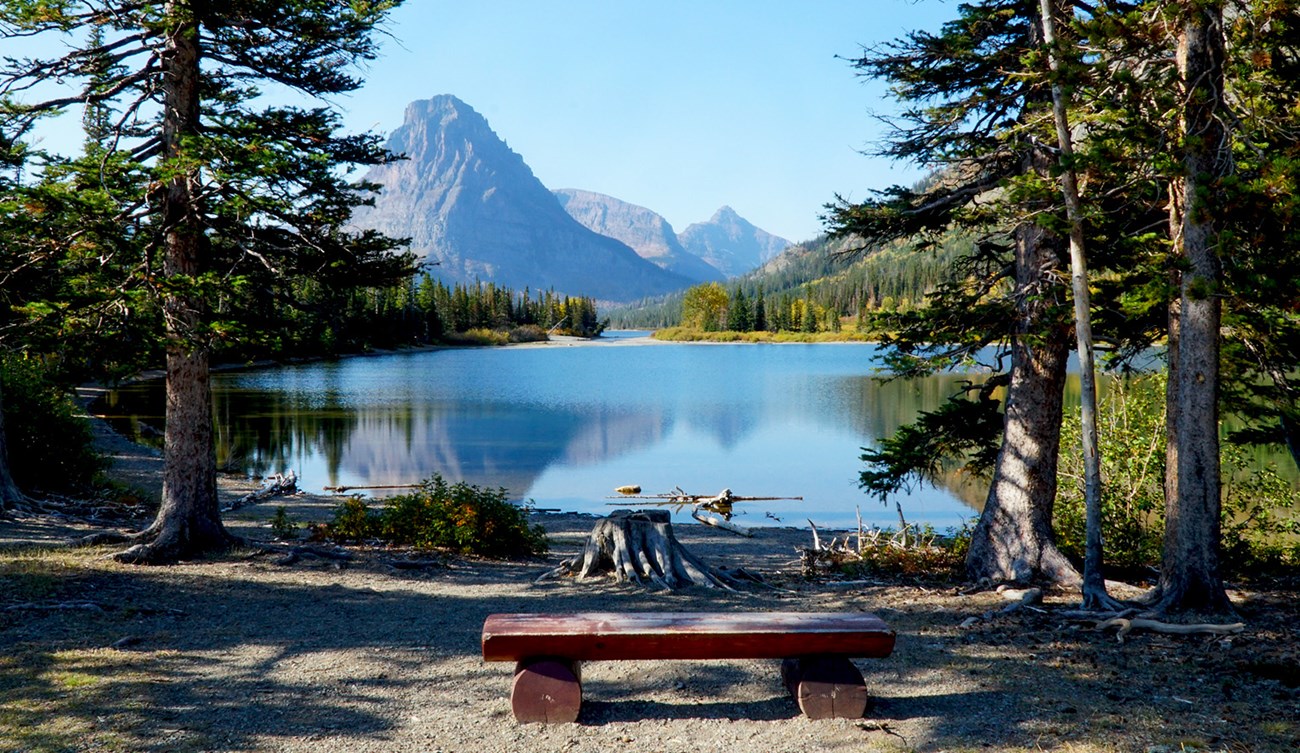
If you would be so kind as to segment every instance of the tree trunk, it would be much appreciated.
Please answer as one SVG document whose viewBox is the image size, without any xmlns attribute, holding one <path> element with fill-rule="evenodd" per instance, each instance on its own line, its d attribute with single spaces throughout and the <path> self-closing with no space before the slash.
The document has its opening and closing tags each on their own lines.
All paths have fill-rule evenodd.
<svg viewBox="0 0 1300 753">
<path fill-rule="evenodd" d="M 1186 4 L 1178 53 L 1179 72 L 1185 87 L 1182 118 L 1184 169 L 1181 192 L 1185 202 L 1180 226 L 1184 265 L 1179 306 L 1180 324 L 1173 394 L 1177 402 L 1177 494 L 1166 502 L 1166 526 L 1158 608 L 1164 611 L 1234 612 L 1223 585 L 1219 569 L 1221 490 L 1219 449 L 1218 392 L 1221 307 L 1218 229 L 1214 221 L 1221 189 L 1220 179 L 1229 169 L 1225 129 L 1219 116 L 1222 111 L 1224 44 L 1221 5 L 1194 2 Z"/>
<path fill-rule="evenodd" d="M 207 341 L 200 333 L 204 303 L 189 283 L 204 270 L 206 244 L 197 189 L 200 178 L 197 169 L 185 164 L 186 139 L 198 135 L 200 118 L 200 57 L 198 24 L 187 1 L 171 0 L 163 9 L 170 25 L 163 54 L 163 102 L 164 106 L 162 164 L 173 168 L 159 192 L 164 228 L 164 277 L 176 283 L 164 294 L 163 309 L 166 331 L 166 417 L 162 503 L 153 525 L 134 537 L 139 543 L 116 556 L 121 562 L 162 563 L 228 547 L 233 541 L 221 522 L 216 490 L 216 469 Z"/>
<path fill-rule="evenodd" d="M 985 505 L 974 531 L 965 566 L 970 579 L 997 582 L 1023 582 L 1041 580 L 1072 587 L 1080 583 L 1079 573 L 1053 543 L 1052 521 L 1057 485 L 1057 466 L 1069 337 L 1068 325 L 1057 312 L 1063 294 L 1058 281 L 1063 267 L 1063 244 L 1061 239 L 1026 219 L 1014 231 L 1015 319 L 1011 354 L 1011 372 L 1005 401 L 1004 434 Z M 1039 144 L 1027 138 L 1022 142 L 1022 173 L 1047 179 L 1056 160 Z M 1051 91 L 1042 88 L 1027 94 L 1022 118 L 1035 117 L 1052 106 Z M 1031 44 L 1043 42 L 1043 26 L 1038 22 L 1031 32 Z"/>
<path fill-rule="evenodd" d="M 1086 540 L 1081 606 L 1085 609 L 1116 609 L 1122 605 L 1108 596 L 1102 569 L 1104 560 L 1102 534 L 1102 488 L 1097 423 L 1097 396 L 1094 345 L 1090 321 L 1090 296 L 1083 231 L 1083 219 L 1065 91 L 1060 79 L 1062 68 L 1055 27 L 1059 11 L 1052 0 L 1041 0 L 1040 9 L 1049 64 L 1054 77 L 1052 84 L 1053 113 L 1060 151 L 1061 183 L 1069 227 L 1069 244 L 1075 327 L 1081 386 L 1081 438 L 1085 475 Z"/>
<path fill-rule="evenodd" d="M 1169 302 L 1167 322 L 1166 355 L 1167 369 L 1166 396 L 1166 440 L 1164 493 L 1167 513 L 1169 507 L 1177 497 L 1178 481 L 1178 427 L 1181 410 L 1177 395 L 1178 381 L 1180 372 L 1178 355 L 1181 329 L 1181 301 L 1176 297 Z M 1182 186 L 1175 183 L 1170 186 L 1169 232 L 1173 242 L 1171 251 L 1175 258 L 1181 256 L 1182 246 L 1183 199 L 1181 191 Z M 1170 290 L 1181 290 L 1181 272 L 1174 265 L 1169 272 Z"/>
<path fill-rule="evenodd" d="M 0 516 L 5 511 L 14 509 L 27 499 L 13 480 L 10 470 L 7 451 L 7 437 L 4 424 L 3 377 L 0 375 Z"/>
<path fill-rule="evenodd" d="M 1011 378 L 1007 391 L 1003 442 L 996 463 L 988 496 L 973 536 L 966 564 L 968 576 L 974 580 L 988 579 L 994 582 L 1023 582 L 1040 579 L 1072 587 L 1080 582 L 1077 571 L 1054 544 L 1051 525 L 1057 484 L 1057 464 L 1068 351 L 1068 331 L 1061 323 L 1049 322 L 1060 262 L 1059 242 L 1037 227 L 1024 226 L 1016 232 L 1018 332 L 1012 345 Z"/>
</svg>

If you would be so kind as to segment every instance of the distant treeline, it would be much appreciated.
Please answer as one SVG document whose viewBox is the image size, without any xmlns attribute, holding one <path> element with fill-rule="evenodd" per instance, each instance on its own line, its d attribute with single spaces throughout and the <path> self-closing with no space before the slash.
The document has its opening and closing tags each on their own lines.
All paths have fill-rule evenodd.
<svg viewBox="0 0 1300 753">
<path fill-rule="evenodd" d="M 864 314 L 889 311 L 905 311 L 921 305 L 928 293 L 957 273 L 952 263 L 970 250 L 970 238 L 953 234 L 926 253 L 916 253 L 900 244 L 877 249 L 858 249 L 850 242 L 819 239 L 794 246 L 761 269 L 719 285 L 727 292 L 727 309 L 735 302 L 740 308 L 740 319 L 729 323 L 727 310 L 718 319 L 691 322 L 689 314 L 699 311 L 691 302 L 704 286 L 607 312 L 610 327 L 625 329 L 657 329 L 680 326 L 710 329 L 817 332 L 838 329 L 844 319 L 865 320 Z M 761 301 L 762 318 L 745 329 L 736 328 L 754 318 Z"/>
<path fill-rule="evenodd" d="M 598 319 L 595 299 L 562 295 L 552 291 L 535 292 L 527 288 L 521 292 L 489 282 L 447 284 L 423 272 L 403 284 L 389 287 L 360 288 L 345 292 L 329 291 L 308 280 L 299 285 L 294 306 L 283 306 L 268 300 L 265 322 L 274 324 L 260 341 L 219 352 L 221 360 L 337 354 L 403 346 L 448 343 L 496 344 L 546 339 L 547 333 L 595 337 L 607 326 Z"/>
</svg>

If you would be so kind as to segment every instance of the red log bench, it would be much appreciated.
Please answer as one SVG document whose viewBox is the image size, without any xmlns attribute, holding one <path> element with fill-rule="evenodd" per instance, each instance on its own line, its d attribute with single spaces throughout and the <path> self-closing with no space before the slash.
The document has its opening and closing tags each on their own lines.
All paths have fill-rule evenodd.
<svg viewBox="0 0 1300 753">
<path fill-rule="evenodd" d="M 522 722 L 575 722 L 581 703 L 580 663 L 590 661 L 692 659 L 782 659 L 782 678 L 801 709 L 810 718 L 862 718 L 868 698 L 863 677 L 850 658 L 886 658 L 893 650 L 896 634 L 880 619 L 868 613 L 646 613 L 498 614 L 489 616 L 483 626 L 482 647 L 484 660 L 517 662 L 510 700 L 515 718 Z"/>
</svg>

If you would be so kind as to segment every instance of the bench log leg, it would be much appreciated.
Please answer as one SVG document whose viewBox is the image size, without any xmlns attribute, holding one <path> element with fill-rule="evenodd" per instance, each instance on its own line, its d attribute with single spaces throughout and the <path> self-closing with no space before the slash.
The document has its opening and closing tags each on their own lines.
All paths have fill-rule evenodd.
<svg viewBox="0 0 1300 753">
<path fill-rule="evenodd" d="M 846 718 L 857 719 L 864 717 L 868 701 L 868 695 L 862 674 L 848 658 L 829 656 L 814 656 L 786 659 L 782 662 L 782 677 L 788 690 L 797 702 L 802 712 L 810 719 Z"/>
<path fill-rule="evenodd" d="M 523 660 L 517 664 L 511 692 L 512 711 L 517 721 L 524 723 L 571 723 L 576 721 L 581 703 L 580 664 L 562 659 Z"/>
</svg>

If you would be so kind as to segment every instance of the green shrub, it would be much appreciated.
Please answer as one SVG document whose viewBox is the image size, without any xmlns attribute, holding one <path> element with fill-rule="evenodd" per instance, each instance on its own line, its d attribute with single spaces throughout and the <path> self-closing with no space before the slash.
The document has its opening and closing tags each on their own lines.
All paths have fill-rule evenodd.
<svg viewBox="0 0 1300 753">
<path fill-rule="evenodd" d="M 1226 574 L 1230 577 L 1243 577 L 1251 575 L 1274 575 L 1286 570 L 1294 572 L 1300 565 L 1300 494 L 1287 479 L 1283 478 L 1272 463 L 1261 465 L 1241 446 L 1225 444 L 1222 451 L 1224 492 L 1221 555 Z"/>
<path fill-rule="evenodd" d="M 1102 532 L 1107 566 L 1122 572 L 1159 564 L 1162 552 L 1165 460 L 1165 378 L 1163 374 L 1111 379 L 1098 404 L 1098 437 L 1102 468 Z M 1085 549 L 1086 515 L 1083 488 L 1083 456 L 1076 448 L 1081 445 L 1079 412 L 1075 411 L 1063 421 L 1054 525 L 1061 550 L 1080 563 Z"/>
<path fill-rule="evenodd" d="M 270 522 L 271 528 L 277 539 L 286 540 L 291 540 L 297 538 L 298 534 L 298 524 L 288 515 L 287 510 L 284 506 L 278 506 Z"/>
<path fill-rule="evenodd" d="M 1112 379 L 1098 407 L 1099 448 L 1102 461 L 1102 530 L 1107 568 L 1113 573 L 1160 566 L 1164 531 L 1165 417 L 1165 373 Z M 1266 573 L 1300 565 L 1300 524 L 1295 515 L 1300 506 L 1300 493 L 1270 465 L 1263 465 L 1242 447 L 1222 441 L 1221 460 L 1223 490 L 1221 556 L 1225 574 L 1231 577 Z M 1078 562 L 1082 562 L 1085 542 L 1082 453 L 1071 449 L 1079 446 L 1079 419 L 1077 410 L 1063 425 L 1054 525 L 1061 550 Z"/>
<path fill-rule="evenodd" d="M 17 356 L 0 357 L 0 388 L 3 392 L 4 425 L 10 470 L 16 483 L 24 489 L 60 493 L 74 493 L 91 488 L 96 475 L 108 465 L 93 449 L 93 435 L 88 421 L 80 415 L 71 398 L 51 382 L 43 365 L 34 359 Z"/>
<path fill-rule="evenodd" d="M 484 489 L 461 482 L 449 484 L 437 474 L 424 482 L 416 492 L 387 499 L 381 510 L 372 511 L 360 497 L 350 498 L 337 508 L 332 522 L 318 529 L 318 535 L 338 541 L 357 541 L 377 539 L 386 543 L 425 549 L 449 549 L 457 552 L 492 557 L 514 557 L 537 556 L 547 553 L 548 543 L 542 526 L 529 525 L 527 509 L 509 502 L 504 489 Z"/>
<path fill-rule="evenodd" d="M 335 508 L 333 520 L 327 524 L 313 527 L 313 537 L 344 542 L 359 543 L 376 537 L 378 533 L 377 514 L 371 511 L 361 495 L 351 495 Z"/>
</svg>

